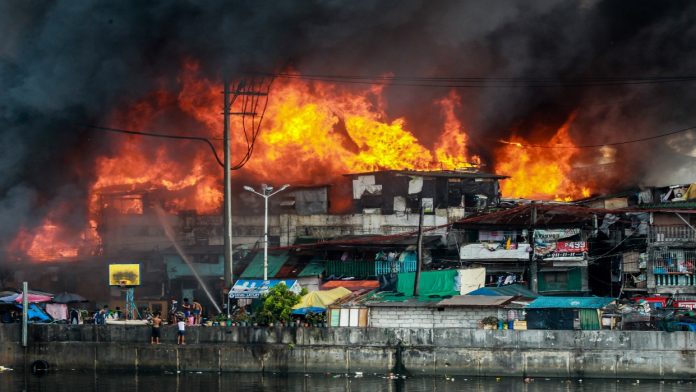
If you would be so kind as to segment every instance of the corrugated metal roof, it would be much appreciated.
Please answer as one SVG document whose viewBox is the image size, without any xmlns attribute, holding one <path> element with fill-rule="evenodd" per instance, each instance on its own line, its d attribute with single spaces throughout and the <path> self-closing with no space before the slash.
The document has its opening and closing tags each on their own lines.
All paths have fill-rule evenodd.
<svg viewBox="0 0 696 392">
<path fill-rule="evenodd" d="M 461 295 L 459 296 L 455 296 L 441 301 L 436 305 L 444 307 L 496 307 L 504 305 L 511 301 L 515 297 L 511 296 L 479 296 Z"/>
<path fill-rule="evenodd" d="M 376 302 L 372 302 L 366 301 L 365 304 L 368 307 L 436 307 L 437 302 L 433 301 L 432 302 L 417 300 L 412 297 L 411 298 L 403 301 L 392 301 Z"/>
<path fill-rule="evenodd" d="M 578 309 L 597 309 L 602 308 L 615 301 L 615 298 L 599 297 L 559 297 L 541 296 L 525 307 L 528 309 L 547 309 L 551 308 Z"/>
<path fill-rule="evenodd" d="M 536 298 L 540 295 L 530 290 L 525 287 L 518 284 L 513 284 L 499 287 L 483 287 L 468 293 L 466 295 L 489 296 L 519 296 L 527 298 Z"/>
<path fill-rule="evenodd" d="M 334 281 L 329 281 L 321 285 L 321 289 L 326 290 L 331 289 L 337 287 L 343 287 L 348 289 L 352 291 L 365 290 L 373 290 L 379 288 L 379 282 L 375 280 L 338 280 Z"/>
<path fill-rule="evenodd" d="M 325 269 L 325 265 L 322 261 L 318 260 L 313 260 L 305 266 L 305 268 L 296 276 L 300 277 L 315 276 L 321 275 Z"/>
<path fill-rule="evenodd" d="M 240 278 L 250 279 L 251 278 L 262 278 L 263 276 L 264 267 L 263 252 L 259 251 L 241 275 Z M 288 258 L 288 252 L 285 251 L 273 254 L 269 253 L 268 256 L 268 272 L 267 276 L 270 278 L 276 275 Z"/>
<path fill-rule="evenodd" d="M 458 178 L 478 178 L 501 179 L 510 178 L 509 176 L 477 171 L 440 170 L 423 171 L 409 170 L 377 170 L 379 171 L 363 172 L 344 174 L 344 176 L 353 177 L 351 176 L 371 175 L 379 173 L 388 173 L 398 175 L 418 176 L 425 177 L 435 177 Z"/>
</svg>

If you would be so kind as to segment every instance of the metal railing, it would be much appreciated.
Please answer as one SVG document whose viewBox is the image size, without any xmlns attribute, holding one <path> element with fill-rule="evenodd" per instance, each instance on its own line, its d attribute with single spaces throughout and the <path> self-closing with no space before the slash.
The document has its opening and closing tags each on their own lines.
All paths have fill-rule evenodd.
<svg viewBox="0 0 696 392">
<path fill-rule="evenodd" d="M 655 243 L 680 242 L 696 242 L 696 231 L 686 225 L 654 225 L 650 226 L 649 237 L 649 243 Z"/>
<path fill-rule="evenodd" d="M 400 261 L 396 261 L 375 261 L 375 275 L 381 275 L 390 273 L 409 272 L 416 272 L 416 260 L 410 260 Z"/>
<path fill-rule="evenodd" d="M 332 275 L 337 276 L 350 276 L 358 279 L 362 279 L 390 273 L 413 272 L 416 270 L 416 260 L 394 261 L 380 261 L 358 260 L 349 260 L 345 261 L 337 260 L 324 260 L 326 268 L 325 273 L 328 276 Z"/>
<path fill-rule="evenodd" d="M 686 249 L 671 249 L 665 250 L 653 249 L 650 254 L 650 267 L 654 275 L 655 282 L 655 286 L 696 286 L 696 275 L 693 274 L 696 272 L 696 250 Z"/>
</svg>

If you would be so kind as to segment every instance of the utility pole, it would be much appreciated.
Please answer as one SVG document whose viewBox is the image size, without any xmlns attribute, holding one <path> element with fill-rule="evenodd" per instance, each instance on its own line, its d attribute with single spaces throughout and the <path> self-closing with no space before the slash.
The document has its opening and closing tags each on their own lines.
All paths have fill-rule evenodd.
<svg viewBox="0 0 696 392">
<path fill-rule="evenodd" d="M 530 271 L 529 269 L 530 279 L 529 286 L 530 290 L 534 292 L 538 292 L 538 264 L 537 260 L 535 256 L 534 247 L 534 231 L 537 220 L 537 206 L 533 201 L 531 205 L 530 218 L 530 225 L 528 231 L 528 236 L 531 247 L 531 251 L 529 257 L 529 261 Z"/>
<path fill-rule="evenodd" d="M 414 282 L 414 297 L 418 297 L 419 293 L 419 284 L 421 271 L 422 259 L 422 243 L 423 229 L 424 211 L 423 204 L 421 199 L 419 215 L 418 233 L 417 240 L 417 261 L 415 277 Z"/>
<path fill-rule="evenodd" d="M 230 116 L 230 108 L 231 104 L 230 93 L 230 84 L 228 80 L 224 80 L 224 109 L 223 113 L 224 119 L 224 213 L 223 219 L 224 233 L 224 277 L 225 287 L 233 285 L 233 277 L 232 239 L 231 194 L 231 178 Z"/>
<path fill-rule="evenodd" d="M 257 85 L 253 83 L 249 83 L 245 80 L 240 81 L 234 91 L 230 91 L 230 81 L 224 80 L 224 109 L 223 113 L 224 119 L 224 189 L 224 215 L 223 219 L 224 233 L 224 275 L 225 285 L 232 285 L 234 278 L 232 250 L 232 212 L 231 171 L 239 169 L 243 163 L 237 165 L 233 168 L 231 164 L 231 152 L 230 119 L 230 115 L 243 116 L 242 121 L 250 115 L 254 119 L 257 115 L 255 110 L 260 101 L 258 98 L 267 96 L 268 92 L 253 91 L 252 88 Z M 242 111 L 236 112 L 231 111 L 233 103 L 238 96 L 247 96 L 255 99 L 245 101 L 242 106 Z M 250 151 L 247 151 L 247 160 L 250 155 Z M 267 88 L 270 89 L 270 83 Z M 251 109 L 249 112 L 245 109 Z"/>
<path fill-rule="evenodd" d="M 28 282 L 23 282 L 22 293 L 22 306 L 23 304 L 22 313 L 22 347 L 28 347 L 28 308 L 29 304 L 28 297 L 29 293 L 28 286 Z"/>
</svg>

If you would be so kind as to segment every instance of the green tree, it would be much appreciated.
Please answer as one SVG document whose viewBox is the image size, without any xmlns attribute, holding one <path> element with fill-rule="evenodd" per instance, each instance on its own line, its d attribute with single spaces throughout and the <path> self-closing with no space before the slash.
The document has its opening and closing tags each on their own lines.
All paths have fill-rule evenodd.
<svg viewBox="0 0 696 392">
<path fill-rule="evenodd" d="M 277 322 L 290 322 L 292 307 L 300 301 L 301 296 L 307 292 L 304 288 L 300 294 L 293 293 L 285 284 L 278 284 L 270 289 L 262 298 L 263 302 L 261 308 L 255 313 L 255 321 L 262 325 L 266 325 Z"/>
</svg>

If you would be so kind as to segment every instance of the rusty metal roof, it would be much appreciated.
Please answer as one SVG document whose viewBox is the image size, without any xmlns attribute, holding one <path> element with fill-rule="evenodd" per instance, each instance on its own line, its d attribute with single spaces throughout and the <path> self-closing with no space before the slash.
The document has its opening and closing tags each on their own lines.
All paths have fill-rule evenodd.
<svg viewBox="0 0 696 392">
<path fill-rule="evenodd" d="M 440 307 L 497 307 L 505 305 L 510 302 L 516 297 L 512 296 L 491 296 L 469 295 L 459 295 L 461 296 L 456 296 L 440 301 L 437 305 Z"/>
</svg>

